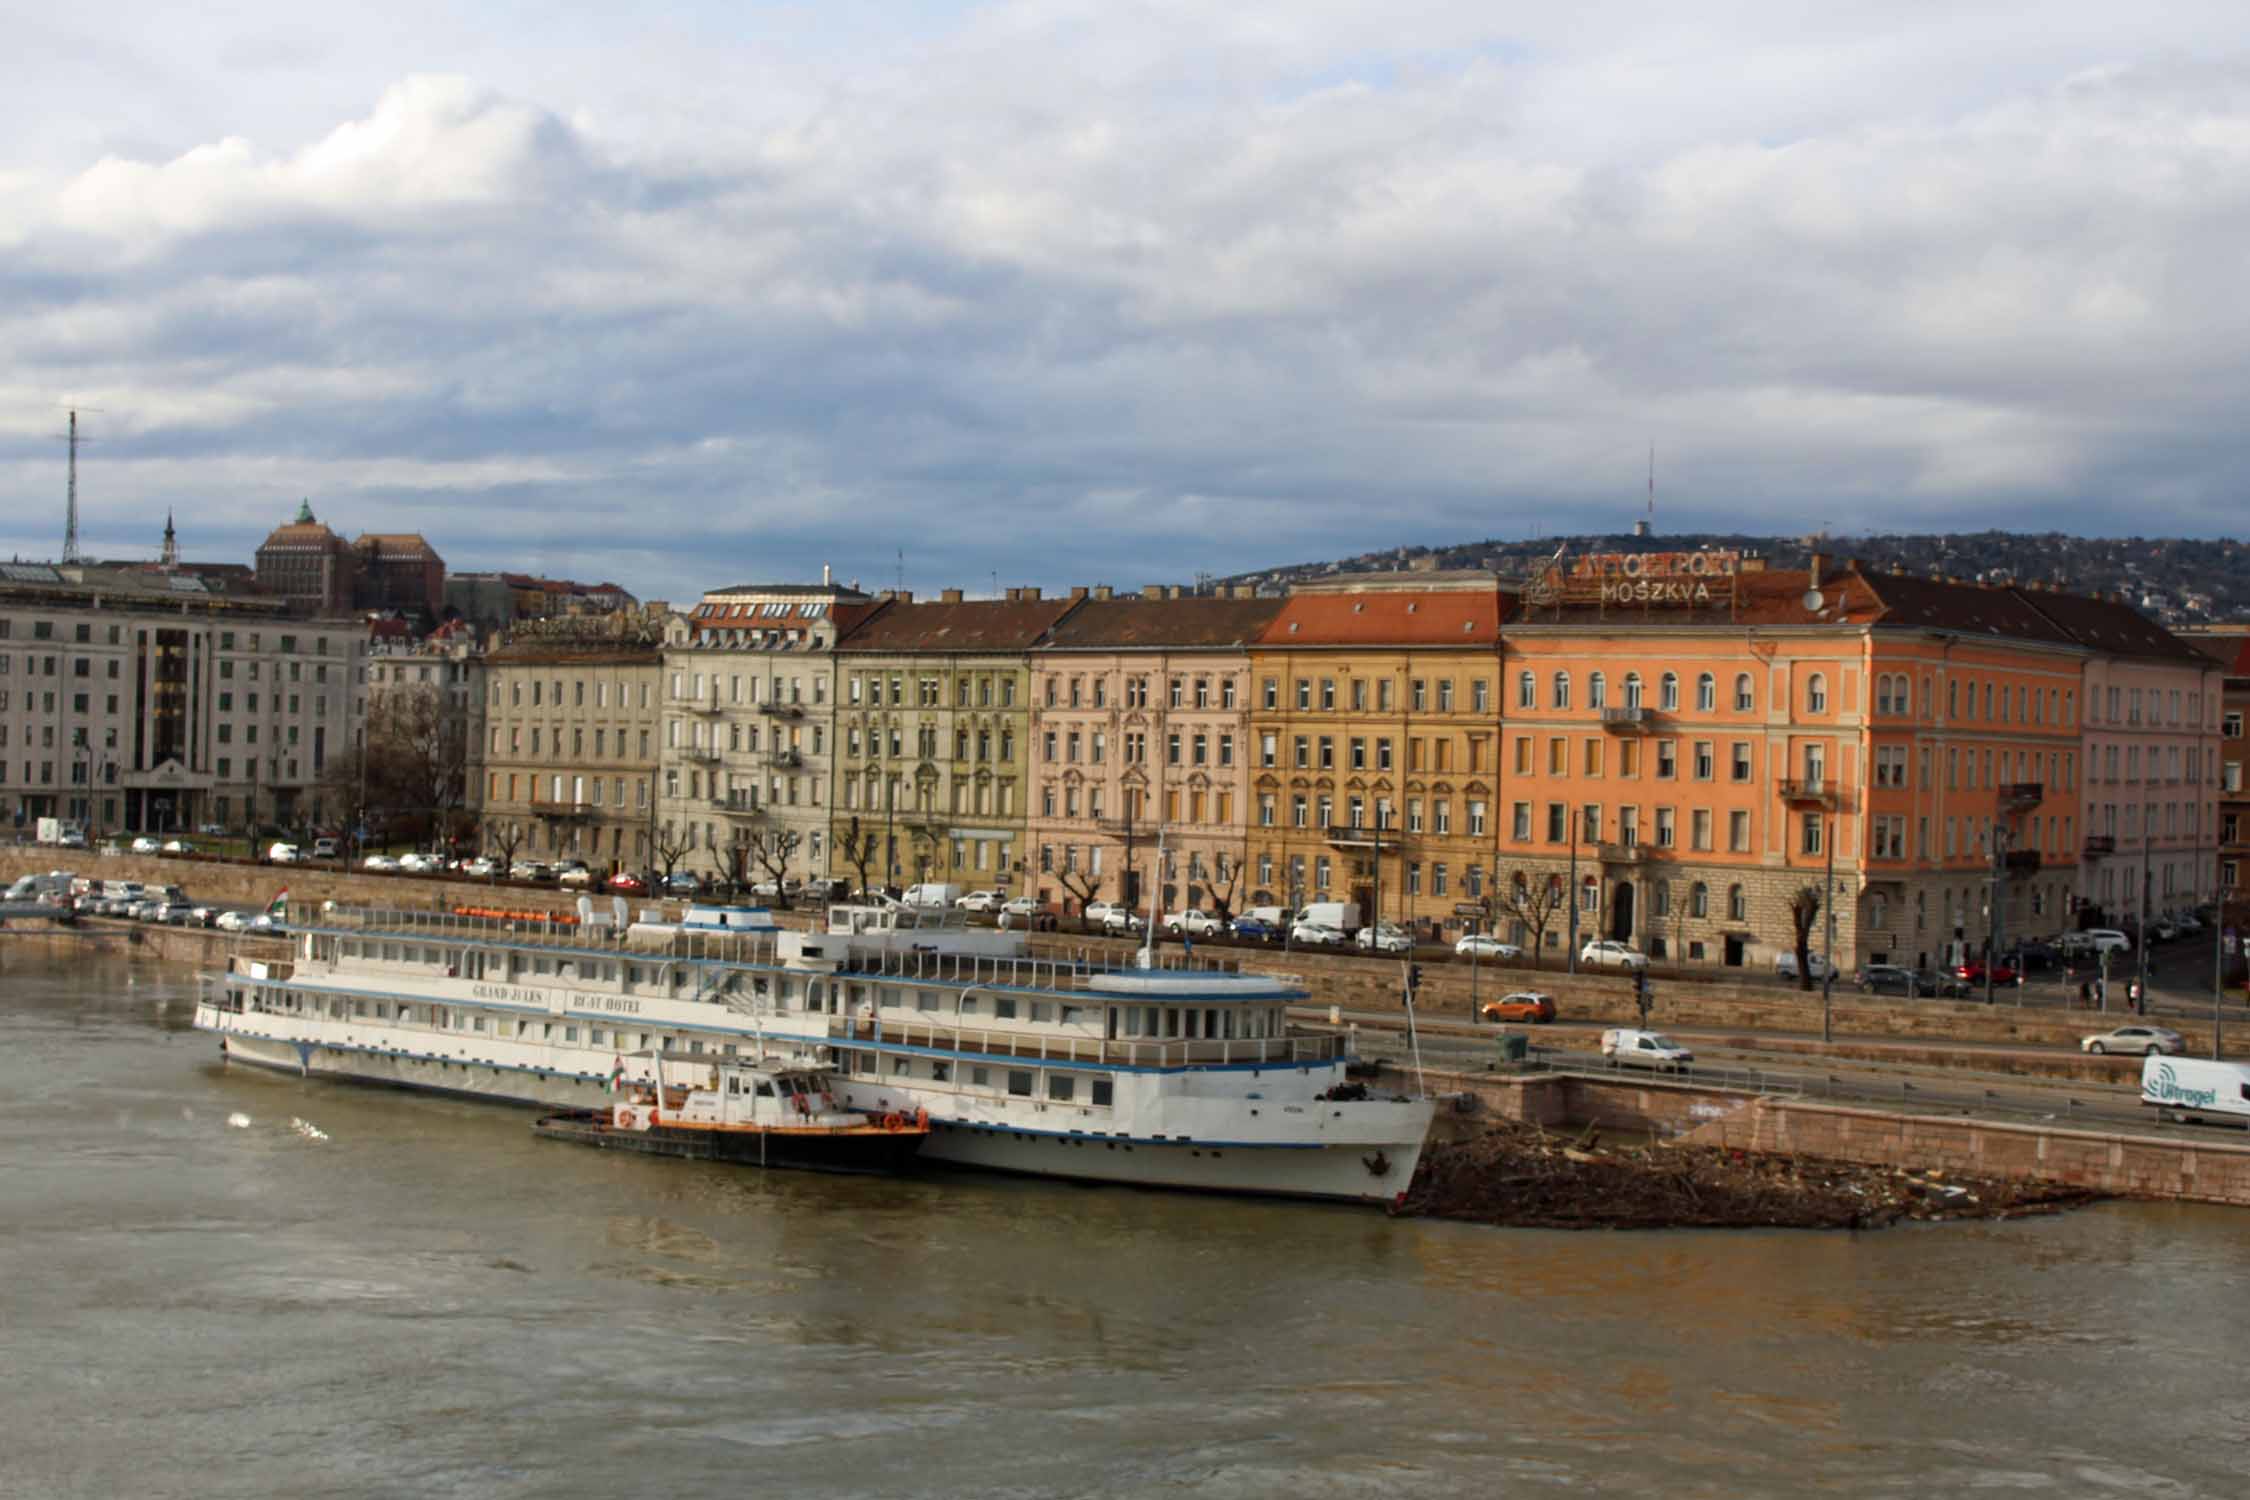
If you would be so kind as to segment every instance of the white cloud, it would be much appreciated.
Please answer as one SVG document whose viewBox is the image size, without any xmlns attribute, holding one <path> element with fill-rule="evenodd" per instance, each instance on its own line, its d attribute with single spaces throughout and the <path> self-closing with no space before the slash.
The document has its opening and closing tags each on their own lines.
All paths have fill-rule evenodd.
<svg viewBox="0 0 2250 1500">
<path fill-rule="evenodd" d="M 2250 217 L 2250 73 L 2225 6 L 2185 5 L 2127 19 L 2093 6 L 1544 8 L 1427 4 L 1204 7 L 1010 4 L 945 14 L 828 8 L 794 42 L 718 12 L 669 15 L 640 32 L 589 9 L 527 36 L 482 37 L 430 15 L 432 50 L 470 76 L 413 72 L 383 37 L 188 37 L 166 19 L 128 60 L 151 78 L 134 145 L 28 126 L 0 170 L 0 383 L 41 410 L 0 414 L 0 496 L 9 515 L 43 517 L 60 491 L 46 413 L 63 397 L 102 407 L 102 501 L 141 526 L 172 502 L 246 552 L 261 504 L 309 494 L 344 526 L 390 529 L 415 514 L 457 565 L 505 563 L 510 546 L 597 557 L 626 546 L 665 574 L 630 580 L 678 596 L 719 573 L 837 563 L 874 575 L 902 542 L 931 569 L 1162 576 L 1425 539 L 1620 523 L 1633 508 L 1647 441 L 1664 449 L 1667 514 L 1697 524 L 1780 527 L 1908 514 L 1969 523 L 2037 510 L 2094 529 L 2153 504 L 2187 530 L 2231 525 L 2244 329 L 2235 269 Z M 373 102 L 361 117 L 317 113 L 312 82 Z M 37 520 L 0 549 L 50 547 Z"/>
</svg>

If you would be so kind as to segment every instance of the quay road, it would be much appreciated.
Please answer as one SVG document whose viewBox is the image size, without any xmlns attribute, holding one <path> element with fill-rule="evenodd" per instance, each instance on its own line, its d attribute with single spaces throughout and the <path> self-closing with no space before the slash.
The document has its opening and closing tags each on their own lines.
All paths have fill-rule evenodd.
<svg viewBox="0 0 2250 1500">
<path fill-rule="evenodd" d="M 1626 1078 L 1669 1077 L 1712 1086 L 1791 1095 L 1918 1113 L 2062 1124 L 2143 1134 L 2201 1136 L 2226 1127 L 2161 1123 L 2138 1099 L 2139 1057 L 2115 1057 L 2115 1081 L 2046 1079 L 1975 1068 L 1974 1058 L 2016 1055 L 2052 1058 L 2081 1057 L 2072 1049 L 1965 1041 L 1942 1044 L 1965 1059 L 1959 1066 L 1933 1065 L 1912 1057 L 1885 1061 L 1882 1052 L 1921 1053 L 1930 1047 L 1872 1038 L 1848 1039 L 1868 1056 L 1813 1058 L 1766 1043 L 1795 1043 L 1817 1052 L 1818 1039 L 1792 1034 L 1657 1026 L 1696 1054 L 1695 1066 L 1676 1075 L 1613 1067 L 1593 1047 L 1605 1023 L 1556 1022 L 1537 1027 L 1472 1027 L 1456 1021 L 1417 1021 L 1422 1064 L 1435 1072 L 1479 1072 L 1495 1066 L 1500 1033 L 1529 1034 L 1532 1068 Z M 1356 1029 L 1360 1055 L 1411 1072 L 1413 1061 L 1400 1012 L 1345 1010 L 1340 1019 Z M 1303 1007 L 1293 1014 L 1304 1023 L 1327 1022 L 1327 1008 Z"/>
</svg>

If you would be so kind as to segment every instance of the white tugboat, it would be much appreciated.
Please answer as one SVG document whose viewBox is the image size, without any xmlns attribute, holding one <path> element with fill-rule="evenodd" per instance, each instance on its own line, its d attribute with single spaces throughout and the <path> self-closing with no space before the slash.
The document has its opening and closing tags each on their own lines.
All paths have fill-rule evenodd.
<svg viewBox="0 0 2250 1500">
<path fill-rule="evenodd" d="M 206 976 L 195 1025 L 219 1035 L 226 1058 L 259 1067 L 556 1108 L 602 1108 L 620 1056 L 648 1050 L 712 1063 L 785 1057 L 828 1066 L 840 1101 L 854 1112 L 928 1119 L 922 1160 L 1041 1175 L 1157 1186 L 1391 1203 L 1409 1184 L 1433 1113 L 1428 1099 L 1372 1096 L 1348 1077 L 1345 1038 L 1292 1028 L 1286 1009 L 1308 997 L 1294 982 L 1218 964 L 1175 964 L 1146 949 L 1127 967 L 1029 956 L 1023 935 L 966 926 L 958 915 L 902 908 L 832 907 L 824 933 L 623 930 L 622 924 L 504 922 L 426 913 L 332 910 L 292 930 L 289 960 L 231 959 L 225 974 Z"/>
</svg>

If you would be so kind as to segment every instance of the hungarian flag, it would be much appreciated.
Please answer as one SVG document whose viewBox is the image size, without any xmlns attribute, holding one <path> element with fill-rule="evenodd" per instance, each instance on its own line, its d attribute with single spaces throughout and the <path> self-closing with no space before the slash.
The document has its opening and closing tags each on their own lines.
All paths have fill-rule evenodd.
<svg viewBox="0 0 2250 1500">
<path fill-rule="evenodd" d="M 623 1065 L 621 1056 L 614 1058 L 613 1069 L 608 1082 L 608 1091 L 613 1093 L 620 1092 L 625 1071 Z"/>
<path fill-rule="evenodd" d="M 288 888 L 284 887 L 275 896 L 267 909 L 267 914 L 278 920 L 285 919 L 287 915 Z"/>
</svg>

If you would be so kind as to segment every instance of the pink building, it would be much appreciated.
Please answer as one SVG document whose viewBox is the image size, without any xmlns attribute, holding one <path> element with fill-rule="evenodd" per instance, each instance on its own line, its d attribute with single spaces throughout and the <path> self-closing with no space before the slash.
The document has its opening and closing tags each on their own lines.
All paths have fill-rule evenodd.
<svg viewBox="0 0 2250 1500">
<path fill-rule="evenodd" d="M 1282 607 L 1278 598 L 1115 596 L 1099 589 L 1032 651 L 1031 755 L 1026 890 L 1068 913 L 1096 898 L 1146 905 L 1159 824 L 1164 830 L 1167 860 L 1157 891 L 1163 909 L 1237 907 L 1244 889 L 1249 756 L 1249 646 Z"/>
<path fill-rule="evenodd" d="M 2225 670 L 2219 664 L 2121 602 L 2036 591 L 2025 596 L 2089 651 L 2083 677 L 2083 827 L 2086 834 L 2080 893 L 2104 927 L 2191 909 L 2213 897 L 2219 863 L 2220 733 Z"/>
</svg>

